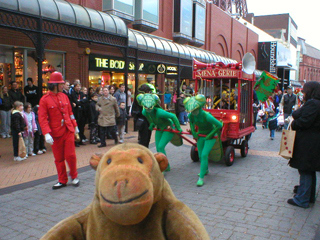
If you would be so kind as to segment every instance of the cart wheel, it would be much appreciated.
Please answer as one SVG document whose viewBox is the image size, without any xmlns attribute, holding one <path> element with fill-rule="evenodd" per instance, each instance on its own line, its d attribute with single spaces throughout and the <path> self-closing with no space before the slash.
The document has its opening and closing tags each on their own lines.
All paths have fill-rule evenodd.
<svg viewBox="0 0 320 240">
<path fill-rule="evenodd" d="M 246 134 L 245 139 L 247 141 L 249 141 L 252 135 L 252 133 L 251 133 L 247 135 Z"/>
<path fill-rule="evenodd" d="M 248 142 L 247 140 L 243 140 L 241 144 L 241 155 L 242 157 L 246 157 L 247 156 L 249 147 L 248 146 Z"/>
<path fill-rule="evenodd" d="M 233 146 L 228 146 L 225 151 L 224 160 L 225 160 L 225 164 L 228 166 L 229 166 L 233 165 L 234 161 L 235 151 Z"/>
<path fill-rule="evenodd" d="M 196 149 L 196 146 L 192 146 L 190 154 L 191 158 L 193 162 L 198 162 L 199 161 L 199 157 L 198 152 Z"/>
</svg>

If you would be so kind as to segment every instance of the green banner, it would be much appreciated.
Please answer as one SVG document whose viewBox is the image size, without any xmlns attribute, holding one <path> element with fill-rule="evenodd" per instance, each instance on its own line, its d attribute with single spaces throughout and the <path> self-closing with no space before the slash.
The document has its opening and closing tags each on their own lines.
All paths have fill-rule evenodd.
<svg viewBox="0 0 320 240">
<path fill-rule="evenodd" d="M 266 71 L 262 71 L 264 72 L 261 74 L 260 78 L 256 83 L 254 87 L 255 90 L 257 95 L 258 101 L 259 99 L 262 103 L 263 102 L 267 100 L 269 96 L 271 96 L 277 86 L 277 85 L 279 81 L 276 77 Z"/>
</svg>

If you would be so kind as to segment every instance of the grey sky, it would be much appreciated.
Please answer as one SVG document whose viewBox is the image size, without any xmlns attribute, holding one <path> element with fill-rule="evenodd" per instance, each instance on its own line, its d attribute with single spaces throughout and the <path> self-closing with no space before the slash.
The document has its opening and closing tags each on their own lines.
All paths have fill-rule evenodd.
<svg viewBox="0 0 320 240">
<path fill-rule="evenodd" d="M 319 49 L 320 49 L 320 33 L 319 22 L 320 0 L 303 0 L 305 1 L 297 0 L 247 0 L 248 11 L 249 13 L 253 12 L 256 16 L 261 15 L 265 15 L 285 13 L 289 13 L 292 18 L 298 26 L 298 30 L 297 35 L 305 39 L 307 43 Z"/>
</svg>

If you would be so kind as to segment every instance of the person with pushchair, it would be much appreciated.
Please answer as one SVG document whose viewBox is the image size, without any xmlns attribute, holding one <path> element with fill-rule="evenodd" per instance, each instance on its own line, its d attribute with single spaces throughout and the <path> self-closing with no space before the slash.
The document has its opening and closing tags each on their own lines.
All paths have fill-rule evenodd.
<svg viewBox="0 0 320 240">
<path fill-rule="evenodd" d="M 280 113 L 283 113 L 284 115 L 284 119 L 286 119 L 290 116 L 291 116 L 293 111 L 298 109 L 298 102 L 297 95 L 294 94 L 292 88 L 292 86 L 288 86 L 287 89 L 287 94 L 286 94 L 282 97 L 279 107 L 280 105 Z M 287 129 L 288 125 L 287 121 L 285 121 L 284 126 L 285 129 Z"/>
</svg>

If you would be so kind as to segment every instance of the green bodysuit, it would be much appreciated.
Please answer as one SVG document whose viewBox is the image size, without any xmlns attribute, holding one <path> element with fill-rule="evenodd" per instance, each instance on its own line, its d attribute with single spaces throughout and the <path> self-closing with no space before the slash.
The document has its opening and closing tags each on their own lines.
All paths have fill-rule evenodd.
<svg viewBox="0 0 320 240">
<path fill-rule="evenodd" d="M 165 131 L 162 131 L 170 127 L 179 131 L 182 132 L 179 122 L 175 114 L 168 112 L 163 109 L 159 106 L 160 101 L 157 95 L 153 94 L 139 94 L 137 97 L 138 102 L 143 108 L 142 113 L 147 119 L 150 124 L 149 128 L 151 131 L 155 127 L 160 130 L 156 130 L 155 140 L 156 148 L 157 152 L 160 152 L 166 155 L 165 147 L 170 141 L 174 135 L 174 133 Z M 170 164 L 166 170 L 166 171 L 170 171 Z"/>
<path fill-rule="evenodd" d="M 194 138 L 197 139 L 197 145 L 199 158 L 201 163 L 200 170 L 199 179 L 197 183 L 198 186 L 202 186 L 204 184 L 203 180 L 204 176 L 208 173 L 208 158 L 209 154 L 213 147 L 216 141 L 215 137 L 218 131 L 222 128 L 223 124 L 209 113 L 203 110 L 202 108 L 204 105 L 206 100 L 204 96 L 199 94 L 197 96 L 185 99 L 184 102 L 186 109 L 190 114 L 188 115 L 190 122 L 191 132 Z M 207 135 L 205 137 L 199 136 L 199 134 Z M 198 130 L 196 132 L 196 125 Z"/>
</svg>

